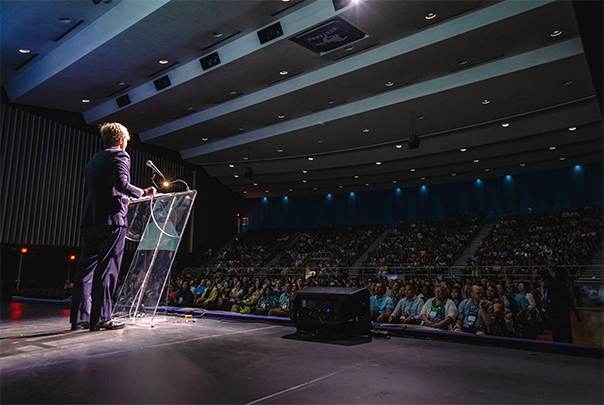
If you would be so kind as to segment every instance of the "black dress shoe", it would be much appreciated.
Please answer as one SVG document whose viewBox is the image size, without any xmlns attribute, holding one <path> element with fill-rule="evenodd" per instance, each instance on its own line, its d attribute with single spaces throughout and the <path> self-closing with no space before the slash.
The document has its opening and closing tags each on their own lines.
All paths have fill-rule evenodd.
<svg viewBox="0 0 604 405">
<path fill-rule="evenodd" d="M 71 325 L 71 329 L 72 331 L 82 329 L 86 329 L 90 328 L 90 326 L 89 322 L 81 322 L 77 323 L 72 323 Z"/>
<path fill-rule="evenodd" d="M 120 329 L 125 327 L 125 322 L 120 322 L 111 320 L 100 323 L 98 323 L 95 325 L 90 326 L 90 331 L 99 331 L 100 329 L 104 329 L 111 330 Z"/>
</svg>

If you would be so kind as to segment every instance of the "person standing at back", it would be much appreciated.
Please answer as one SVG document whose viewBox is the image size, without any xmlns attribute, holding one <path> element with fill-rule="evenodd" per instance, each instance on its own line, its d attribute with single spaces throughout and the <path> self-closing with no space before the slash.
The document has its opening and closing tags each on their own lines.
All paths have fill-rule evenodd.
<svg viewBox="0 0 604 405">
<path fill-rule="evenodd" d="M 92 331 L 103 329 L 119 329 L 126 325 L 122 322 L 116 322 L 111 319 L 112 305 L 111 299 L 114 293 L 123 255 L 127 225 L 128 197 L 154 196 L 156 190 L 152 187 L 143 190 L 130 184 L 130 156 L 125 152 L 130 136 L 127 128 L 118 123 L 106 123 L 101 126 L 100 131 L 105 148 L 93 156 L 86 165 L 85 174 L 85 199 L 81 224 L 81 234 L 82 254 L 75 273 L 71 313 L 71 329 L 88 328 Z"/>
</svg>

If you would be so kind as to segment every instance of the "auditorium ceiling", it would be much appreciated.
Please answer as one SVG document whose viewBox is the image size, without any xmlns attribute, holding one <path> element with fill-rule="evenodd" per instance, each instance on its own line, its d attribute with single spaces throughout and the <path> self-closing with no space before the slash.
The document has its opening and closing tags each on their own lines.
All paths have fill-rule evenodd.
<svg viewBox="0 0 604 405">
<path fill-rule="evenodd" d="M 551 1 L 263 0 L 57 0 L 51 1 L 1 0 L 1 83 L 12 103 L 80 113 L 90 126 L 109 121 L 121 122 L 146 143 L 179 152 L 183 160 L 203 167 L 207 173 L 246 198 L 352 192 L 465 181 L 601 162 L 603 153 L 601 94 L 602 23 L 601 4 L 585 22 L 572 1 Z"/>
</svg>

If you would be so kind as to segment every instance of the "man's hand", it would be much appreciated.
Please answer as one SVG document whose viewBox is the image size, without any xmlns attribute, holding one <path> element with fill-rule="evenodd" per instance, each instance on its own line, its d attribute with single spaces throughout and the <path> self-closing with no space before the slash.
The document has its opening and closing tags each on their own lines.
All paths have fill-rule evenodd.
<svg viewBox="0 0 604 405">
<path fill-rule="evenodd" d="M 149 196 L 153 197 L 155 195 L 156 191 L 157 190 L 153 187 L 150 187 L 144 190 L 144 196 Z"/>
</svg>

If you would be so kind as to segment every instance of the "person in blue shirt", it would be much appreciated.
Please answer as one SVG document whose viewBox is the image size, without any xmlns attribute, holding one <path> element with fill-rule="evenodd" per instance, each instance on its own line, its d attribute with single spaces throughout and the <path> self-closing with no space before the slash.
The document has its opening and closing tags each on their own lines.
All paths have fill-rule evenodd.
<svg viewBox="0 0 604 405">
<path fill-rule="evenodd" d="M 479 285 L 473 285 L 471 291 L 471 297 L 461 302 L 458 309 L 457 321 L 452 331 L 472 333 L 479 335 L 486 335 L 488 328 L 493 322 L 495 317 L 493 304 L 489 301 L 484 299 L 484 288 Z"/>
<path fill-rule="evenodd" d="M 417 296 L 417 289 L 415 283 L 407 283 L 404 288 L 404 293 L 405 297 L 400 300 L 396 306 L 392 314 L 389 318 L 389 323 L 418 324 L 421 320 L 421 313 L 424 303 L 422 299 Z"/>
<path fill-rule="evenodd" d="M 370 297 L 370 305 L 371 317 L 372 321 L 377 322 L 387 322 L 394 309 L 394 303 L 391 298 L 386 295 L 386 288 L 383 282 L 377 282 L 375 285 L 375 290 L 376 294 Z"/>
</svg>

